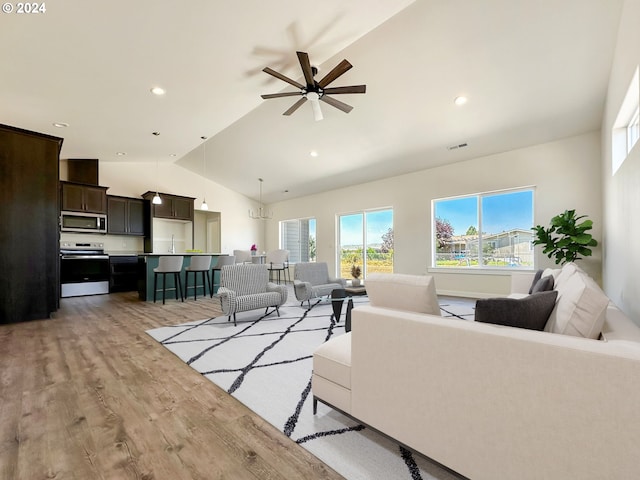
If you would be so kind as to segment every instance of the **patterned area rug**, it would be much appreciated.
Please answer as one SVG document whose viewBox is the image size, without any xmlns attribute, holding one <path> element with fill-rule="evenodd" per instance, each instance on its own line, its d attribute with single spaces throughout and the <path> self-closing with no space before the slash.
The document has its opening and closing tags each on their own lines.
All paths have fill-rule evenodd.
<svg viewBox="0 0 640 480">
<path fill-rule="evenodd" d="M 237 314 L 237 328 L 225 316 L 150 330 L 147 333 L 200 373 L 235 397 L 252 410 L 348 479 L 382 479 L 445 480 L 461 478 L 424 457 L 409 451 L 383 436 L 322 404 L 318 405 L 318 413 L 313 416 L 311 387 L 312 353 L 318 346 L 333 336 L 344 334 L 345 308 L 338 324 L 334 320 L 330 301 L 323 300 L 312 303 L 308 310 L 291 301 L 280 308 L 280 317 L 274 312 L 263 316 L 264 309 Z M 470 300 L 440 297 L 442 317 L 451 317 L 453 321 L 472 319 L 474 302 Z M 355 306 L 368 301 L 366 297 L 354 297 Z"/>
</svg>

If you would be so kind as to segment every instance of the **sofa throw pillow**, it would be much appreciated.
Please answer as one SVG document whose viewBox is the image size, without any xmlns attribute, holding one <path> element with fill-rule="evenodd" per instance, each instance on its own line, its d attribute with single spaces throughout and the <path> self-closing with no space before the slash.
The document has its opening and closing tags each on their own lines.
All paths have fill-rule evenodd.
<svg viewBox="0 0 640 480">
<path fill-rule="evenodd" d="M 609 301 L 609 299 L 592 278 L 580 270 L 572 269 L 573 271 L 570 275 L 558 277 L 556 284 L 556 288 L 558 292 L 558 300 L 556 306 L 550 316 L 545 331 L 594 339 L 599 337 L 603 326 Z"/>
<path fill-rule="evenodd" d="M 531 294 L 533 293 L 533 289 L 537 282 L 541 279 L 543 271 L 545 271 L 543 269 L 539 269 L 535 274 L 533 280 L 529 289 L 528 293 Z"/>
<path fill-rule="evenodd" d="M 551 290 L 552 291 L 539 292 L 520 299 L 506 298 L 499 298 L 481 299 L 476 301 L 475 318 L 477 322 L 487 323 L 542 331 L 543 330 L 551 313 L 554 308 L 557 295 L 557 291 Z"/>
<path fill-rule="evenodd" d="M 550 275 L 550 276 L 540 278 L 532 288 L 530 293 L 535 293 L 548 291 L 553 290 L 554 286 L 554 277 Z"/>
<path fill-rule="evenodd" d="M 435 280 L 432 276 L 425 275 L 391 274 L 374 273 L 367 276 L 365 285 L 371 306 L 395 309 L 406 311 L 436 315 L 441 315 L 436 291 Z"/>
</svg>

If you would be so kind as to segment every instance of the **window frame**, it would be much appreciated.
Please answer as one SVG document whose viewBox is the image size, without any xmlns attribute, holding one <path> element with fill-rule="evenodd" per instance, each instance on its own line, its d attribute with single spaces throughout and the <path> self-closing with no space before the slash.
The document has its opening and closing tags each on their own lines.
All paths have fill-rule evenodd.
<svg viewBox="0 0 640 480">
<path fill-rule="evenodd" d="M 638 142 L 638 127 L 633 128 L 637 123 L 640 110 L 640 66 L 637 66 L 626 93 L 619 108 L 618 113 L 612 127 L 611 134 L 611 176 L 615 175 L 628 157 L 632 149 Z M 633 139 L 634 129 L 636 136 L 635 140 Z"/>
<path fill-rule="evenodd" d="M 289 250 L 289 263 L 293 264 L 301 262 L 316 262 L 316 257 L 311 250 L 310 243 L 310 239 L 313 238 L 316 243 L 316 249 L 317 247 L 317 221 L 315 217 L 304 217 L 304 218 L 281 220 L 279 222 L 279 248 Z M 295 251 L 291 249 L 289 243 L 285 241 L 286 234 L 285 229 L 288 224 L 292 224 L 297 222 L 298 238 L 298 247 Z M 303 235 L 300 233 L 303 228 L 302 223 L 307 223 L 307 245 L 309 246 L 308 251 L 304 252 L 301 242 Z M 312 234 L 310 225 L 313 221 L 313 236 Z M 306 253 L 308 258 L 304 259 L 303 253 Z"/>
<path fill-rule="evenodd" d="M 394 207 L 383 207 L 340 213 L 336 214 L 336 268 L 337 276 L 341 275 L 342 267 L 342 237 L 341 218 L 351 216 L 358 215 L 362 215 L 362 237 L 363 247 L 361 261 L 361 278 L 365 280 L 368 269 L 367 248 L 367 215 L 381 212 L 390 211 L 392 220 L 390 228 L 394 231 L 395 215 Z M 393 273 L 394 263 L 394 255 L 392 252 L 391 257 L 391 270 Z M 350 279 L 351 274 L 347 275 Z"/>
<path fill-rule="evenodd" d="M 631 117 L 627 126 L 627 154 L 629 154 L 635 145 L 638 141 L 640 136 L 640 104 L 636 109 L 634 115 L 633 113 Z"/>
<path fill-rule="evenodd" d="M 426 269 L 430 272 L 446 273 L 493 273 L 502 274 L 513 271 L 530 271 L 536 268 L 533 242 L 533 231 L 531 231 L 531 239 L 528 243 L 530 248 L 528 253 L 531 257 L 531 263 L 517 266 L 511 265 L 499 266 L 495 265 L 489 266 L 484 264 L 484 248 L 483 243 L 495 244 L 498 233 L 488 235 L 482 232 L 482 198 L 500 195 L 507 195 L 522 192 L 531 192 L 531 217 L 533 226 L 535 215 L 535 186 L 520 187 L 500 190 L 432 199 L 431 204 L 431 238 L 432 250 L 430 262 L 431 266 Z M 478 231 L 477 250 L 478 265 L 438 266 L 437 261 L 438 250 L 436 236 L 436 204 L 441 201 L 476 198 L 477 219 L 478 225 L 475 226 Z M 523 229 L 515 228 L 511 231 L 522 231 Z M 528 242 L 520 242 L 524 245 Z M 518 237 L 519 233 L 513 235 Z"/>
</svg>

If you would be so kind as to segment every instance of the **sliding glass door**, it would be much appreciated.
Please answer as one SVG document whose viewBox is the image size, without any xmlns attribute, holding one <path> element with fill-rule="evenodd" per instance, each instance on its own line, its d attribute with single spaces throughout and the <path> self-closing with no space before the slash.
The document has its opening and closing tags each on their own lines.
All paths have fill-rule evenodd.
<svg viewBox="0 0 640 480">
<path fill-rule="evenodd" d="M 352 278 L 351 269 L 353 265 L 361 266 L 363 279 L 369 273 L 377 272 L 388 273 L 393 273 L 393 209 L 384 209 L 339 215 L 338 222 L 339 249 L 337 262 L 339 276 L 347 279 Z"/>
</svg>

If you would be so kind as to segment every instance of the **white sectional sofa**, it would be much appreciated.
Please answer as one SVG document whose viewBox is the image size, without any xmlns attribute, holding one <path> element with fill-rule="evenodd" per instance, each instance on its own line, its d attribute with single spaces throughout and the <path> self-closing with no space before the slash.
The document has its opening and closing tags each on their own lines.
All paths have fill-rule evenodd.
<svg viewBox="0 0 640 480">
<path fill-rule="evenodd" d="M 407 282 L 407 276 L 381 275 L 367 277 L 370 305 L 356 307 L 352 312 L 352 332 L 327 341 L 314 353 L 313 398 L 330 405 L 461 474 L 474 480 L 519 479 L 640 479 L 640 329 L 607 299 L 601 314 L 588 308 L 600 309 L 602 291 L 573 263 L 557 271 L 545 271 L 556 277 L 557 301 L 544 331 L 452 319 L 408 310 L 425 310 L 424 305 L 432 303 L 435 296 L 431 277 L 422 277 L 422 287 L 398 289 L 398 281 Z M 514 275 L 512 299 L 526 296 L 533 275 Z M 591 332 L 595 327 L 597 339 L 581 337 L 579 331 Z M 592 314 L 596 327 L 585 326 L 583 319 Z M 406 301 L 399 306 L 398 291 L 403 291 Z"/>
</svg>

